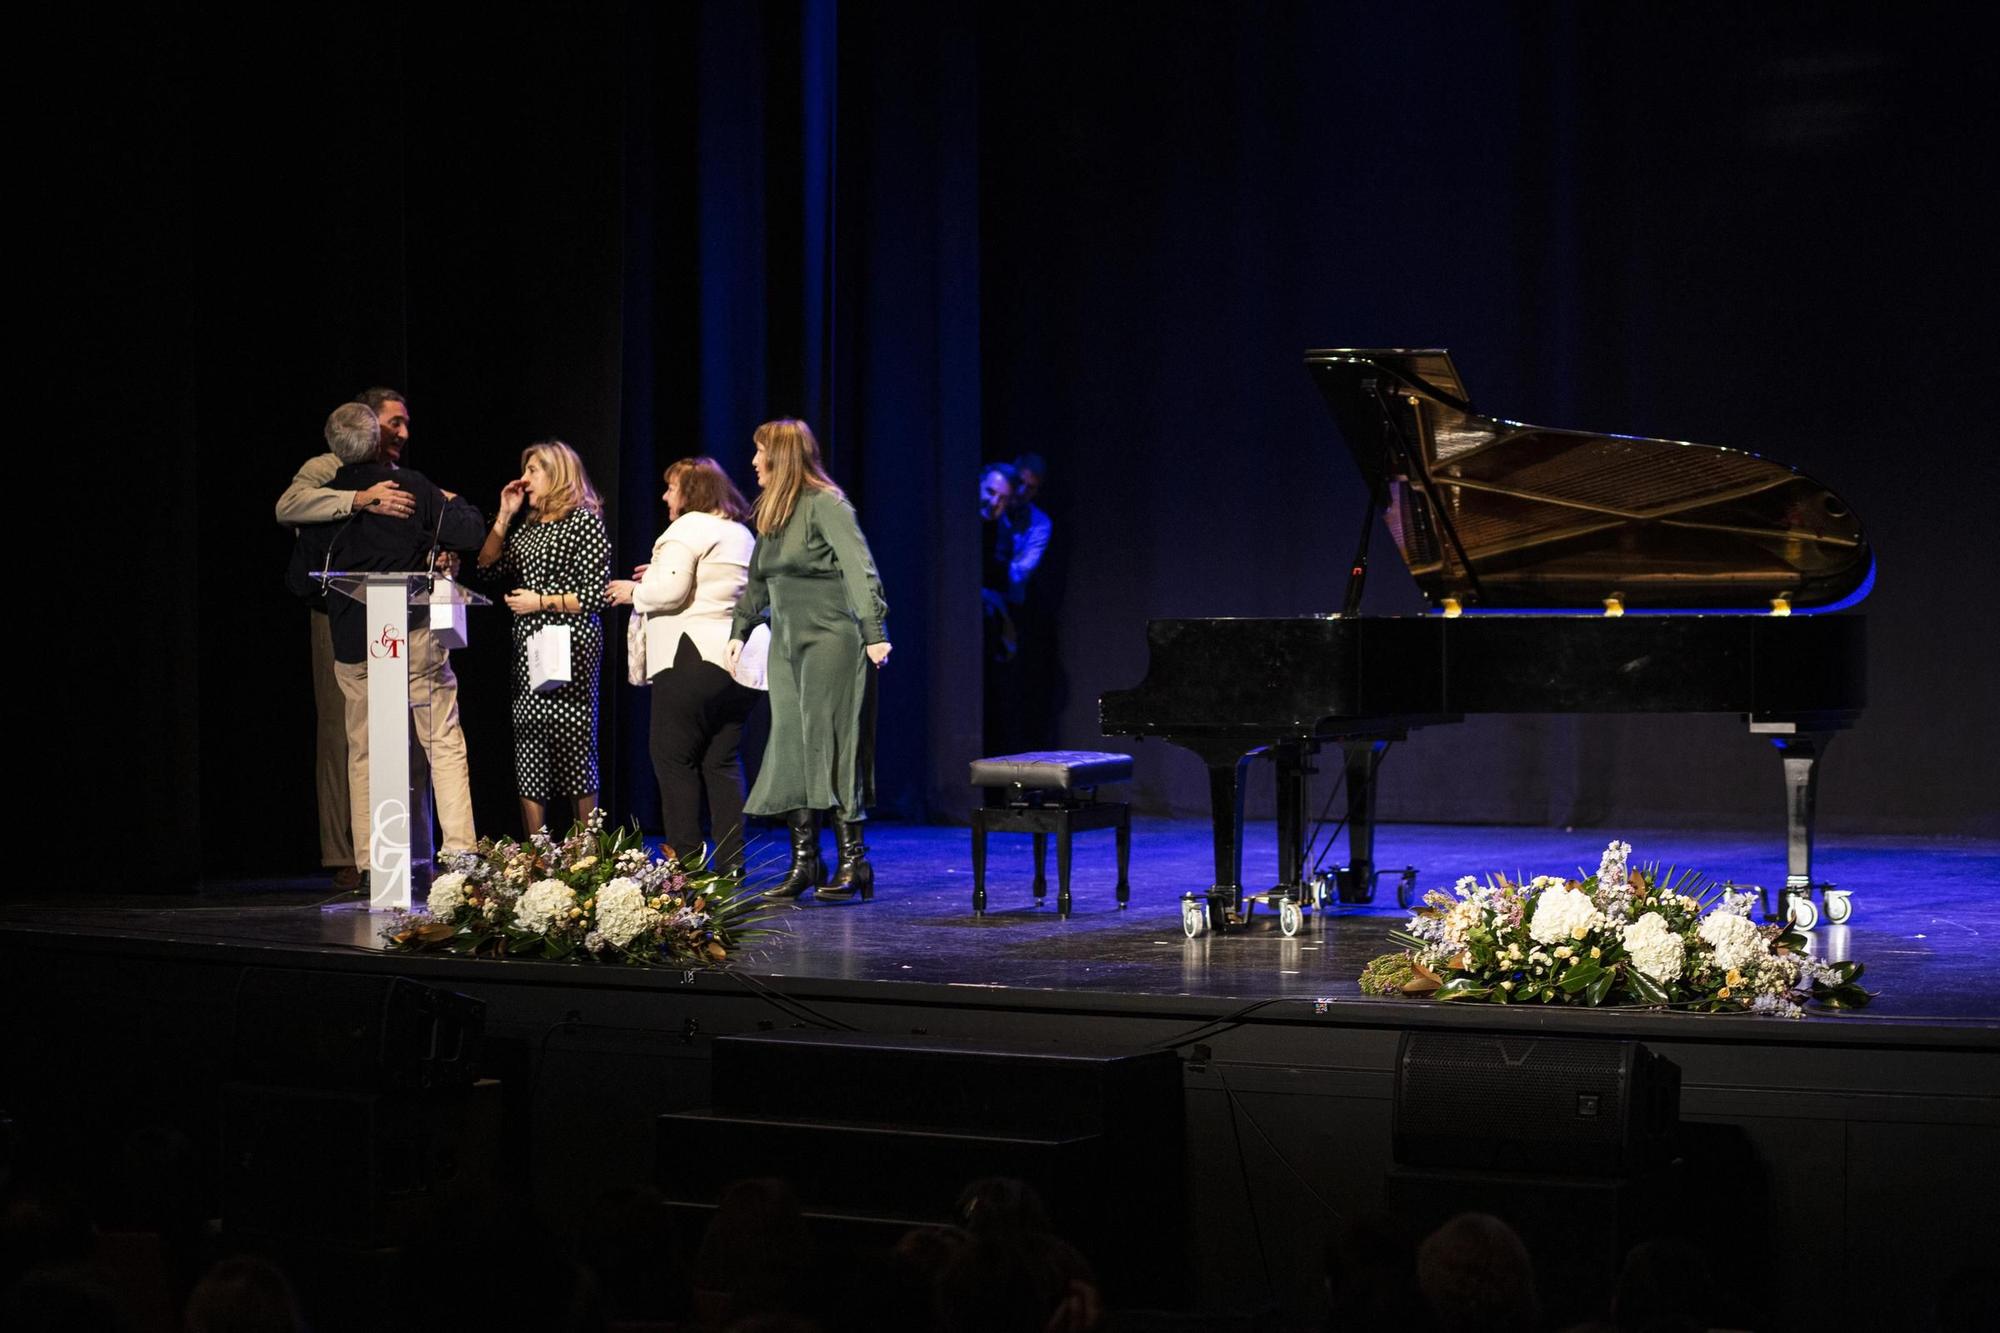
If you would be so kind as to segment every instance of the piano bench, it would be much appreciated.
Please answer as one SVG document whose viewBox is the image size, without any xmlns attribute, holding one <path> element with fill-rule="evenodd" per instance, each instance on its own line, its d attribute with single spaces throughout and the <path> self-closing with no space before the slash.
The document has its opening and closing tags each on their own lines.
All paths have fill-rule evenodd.
<svg viewBox="0 0 2000 1333">
<path fill-rule="evenodd" d="M 1117 869 L 1116 901 L 1122 911 L 1129 902 L 1130 818 L 1127 802 L 1097 800 L 1096 789 L 1100 784 L 1128 780 L 1133 770 L 1130 755 L 1090 751 L 1040 751 L 977 759 L 970 766 L 971 785 L 1006 795 L 1005 803 L 976 805 L 972 814 L 973 909 L 976 916 L 984 916 L 987 903 L 985 883 L 986 847 L 988 832 L 1025 832 L 1034 835 L 1034 899 L 1039 907 L 1046 897 L 1046 858 L 1048 835 L 1056 835 L 1058 870 L 1057 916 L 1066 920 L 1071 910 L 1072 833 L 1104 828 L 1116 829 Z"/>
</svg>

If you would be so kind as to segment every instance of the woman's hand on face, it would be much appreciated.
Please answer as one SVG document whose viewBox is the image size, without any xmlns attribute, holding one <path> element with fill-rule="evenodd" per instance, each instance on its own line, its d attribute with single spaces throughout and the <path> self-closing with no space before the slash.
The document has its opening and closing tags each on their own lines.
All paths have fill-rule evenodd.
<svg viewBox="0 0 2000 1333">
<path fill-rule="evenodd" d="M 878 668 L 885 665 L 890 656 L 891 646 L 888 641 L 865 645 L 865 652 L 870 662 Z"/>
<path fill-rule="evenodd" d="M 524 479 L 516 479 L 505 484 L 500 494 L 500 513 L 502 517 L 510 518 L 519 512 L 526 500 L 527 484 Z"/>
<path fill-rule="evenodd" d="M 609 580 L 606 585 L 606 600 L 613 605 L 632 605 L 635 585 L 633 580 Z"/>
<path fill-rule="evenodd" d="M 503 600 L 512 613 L 518 616 L 533 613 L 541 609 L 543 601 L 542 595 L 535 590 L 524 588 L 517 588 L 506 594 Z"/>
<path fill-rule="evenodd" d="M 742 640 L 732 639 L 727 645 L 725 653 L 724 669 L 733 674 L 737 667 L 744 644 Z"/>
</svg>

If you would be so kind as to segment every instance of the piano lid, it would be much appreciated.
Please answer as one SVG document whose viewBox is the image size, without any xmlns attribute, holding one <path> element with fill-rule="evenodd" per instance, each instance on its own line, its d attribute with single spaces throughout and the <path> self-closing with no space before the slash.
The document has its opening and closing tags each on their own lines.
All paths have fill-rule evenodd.
<svg viewBox="0 0 2000 1333">
<path fill-rule="evenodd" d="M 1384 517 L 1403 557 L 1433 608 L 1452 598 L 1465 610 L 1603 610 L 1609 598 L 1634 611 L 1770 611 L 1776 598 L 1801 612 L 1832 609 L 1860 600 L 1872 580 L 1873 558 L 1857 517 L 1841 498 L 1803 473 L 1743 451 L 1683 442 L 1536 427 L 1477 414 L 1445 349 L 1309 350 L 1305 360 L 1366 480 L 1383 488 Z"/>
</svg>

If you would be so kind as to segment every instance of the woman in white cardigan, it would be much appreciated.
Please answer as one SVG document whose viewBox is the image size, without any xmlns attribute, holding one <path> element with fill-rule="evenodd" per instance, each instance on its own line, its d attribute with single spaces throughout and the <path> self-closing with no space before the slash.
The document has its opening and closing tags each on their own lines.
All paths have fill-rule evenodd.
<svg viewBox="0 0 2000 1333">
<path fill-rule="evenodd" d="M 741 875 L 743 863 L 743 778 L 739 749 L 742 725 L 762 694 L 737 682 L 724 667 L 733 610 L 746 584 L 755 535 L 745 524 L 751 509 L 714 459 L 699 457 L 676 461 L 665 473 L 669 521 L 639 579 L 610 581 L 606 598 L 645 616 L 646 660 L 652 683 L 650 751 L 661 793 L 664 839 L 683 864 L 702 864 L 701 798 L 706 788 L 712 854 L 707 864 Z"/>
</svg>

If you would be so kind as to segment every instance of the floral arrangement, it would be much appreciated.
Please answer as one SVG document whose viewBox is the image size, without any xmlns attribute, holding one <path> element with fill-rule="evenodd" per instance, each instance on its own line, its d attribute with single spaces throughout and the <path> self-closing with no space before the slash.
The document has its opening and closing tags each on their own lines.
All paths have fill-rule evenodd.
<svg viewBox="0 0 2000 1333">
<path fill-rule="evenodd" d="M 507 838 L 483 839 L 472 851 L 444 853 L 423 912 L 397 913 L 382 935 L 391 949 L 496 957 L 516 956 L 629 964 L 720 965 L 757 933 L 770 906 L 736 880 L 707 867 L 687 866 L 649 849 L 638 827 L 608 831 L 600 809 L 558 841 L 544 828 L 522 843 Z"/>
<path fill-rule="evenodd" d="M 1483 883 L 1467 875 L 1450 892 L 1431 890 L 1403 929 L 1389 935 L 1403 950 L 1371 960 L 1359 980 L 1364 993 L 1495 1003 L 1633 1004 L 1714 1012 L 1741 1011 L 1797 1017 L 1807 1002 L 1834 1008 L 1860 1008 L 1873 996 L 1859 986 L 1860 962 L 1825 963 L 1809 954 L 1807 936 L 1782 924 L 1759 926 L 1749 918 L 1756 894 L 1711 884 L 1697 872 L 1660 871 L 1656 863 L 1633 868 L 1630 844 L 1614 841 L 1605 850 L 1596 875 L 1571 880 L 1541 875 L 1522 883 L 1496 874 Z"/>
</svg>

